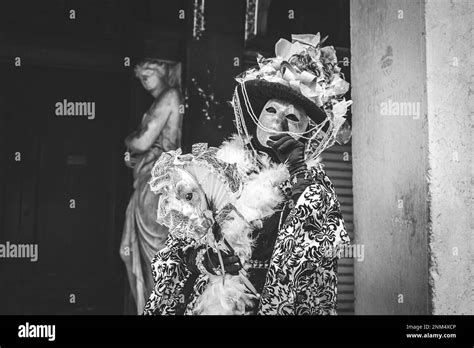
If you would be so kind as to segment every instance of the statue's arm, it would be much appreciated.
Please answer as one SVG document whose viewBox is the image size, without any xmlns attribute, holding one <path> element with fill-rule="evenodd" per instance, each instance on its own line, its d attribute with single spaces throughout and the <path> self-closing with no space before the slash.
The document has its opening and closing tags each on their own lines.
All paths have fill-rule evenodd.
<svg viewBox="0 0 474 348">
<path fill-rule="evenodd" d="M 152 145 L 163 129 L 170 118 L 179 116 L 179 105 L 180 101 L 179 92 L 174 89 L 170 89 L 157 101 L 152 105 L 139 129 L 133 132 L 126 138 L 125 143 L 128 149 L 136 153 L 142 153 L 147 151 Z"/>
</svg>

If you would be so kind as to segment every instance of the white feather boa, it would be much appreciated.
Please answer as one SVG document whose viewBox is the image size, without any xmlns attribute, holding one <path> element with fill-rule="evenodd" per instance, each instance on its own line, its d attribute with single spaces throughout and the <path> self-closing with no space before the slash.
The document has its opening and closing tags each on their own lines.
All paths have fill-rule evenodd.
<svg viewBox="0 0 474 348">
<path fill-rule="evenodd" d="M 242 179 L 243 185 L 240 195 L 236 197 L 234 205 L 238 212 L 231 212 L 231 218 L 220 225 L 222 233 L 244 265 L 250 260 L 252 251 L 252 242 L 251 233 L 255 226 L 261 226 L 261 220 L 274 214 L 275 208 L 282 200 L 283 196 L 278 186 L 289 178 L 289 174 L 285 165 L 272 163 L 269 158 L 260 157 L 260 167 L 256 164 L 240 138 L 233 137 L 219 148 L 216 157 L 223 162 L 236 165 L 238 172 Z M 222 276 L 209 276 L 209 281 L 203 293 L 197 300 L 194 310 L 194 314 L 206 314 L 217 315 L 221 314 L 238 315 L 245 314 L 252 305 L 255 295 L 247 288 L 243 274 L 238 276 L 226 275 L 224 282 Z"/>
</svg>

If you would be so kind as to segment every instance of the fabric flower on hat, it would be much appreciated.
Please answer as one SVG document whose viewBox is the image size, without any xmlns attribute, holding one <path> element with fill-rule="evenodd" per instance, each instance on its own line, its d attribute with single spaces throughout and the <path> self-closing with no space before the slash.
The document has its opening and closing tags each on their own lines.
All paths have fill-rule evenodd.
<svg viewBox="0 0 474 348">
<path fill-rule="evenodd" d="M 352 100 L 346 101 L 345 98 L 344 99 L 340 101 L 335 103 L 332 108 L 332 112 L 334 116 L 335 120 L 337 118 L 342 118 L 346 115 L 348 108 L 352 103 Z"/>
<path fill-rule="evenodd" d="M 292 42 L 282 38 L 275 44 L 275 58 L 265 58 L 259 54 L 257 58 L 258 69 L 251 69 L 246 72 L 237 78 L 238 81 L 245 81 L 258 78 L 264 79 L 270 82 L 279 83 L 290 87 L 312 101 L 319 107 L 327 106 L 331 107 L 331 100 L 346 93 L 349 89 L 349 85 L 339 74 L 336 52 L 333 46 L 320 47 L 325 39 L 321 40 L 319 32 L 318 34 L 304 34 L 292 35 Z"/>
<path fill-rule="evenodd" d="M 336 52 L 333 46 L 326 46 L 321 48 L 321 59 L 324 65 L 324 63 L 338 64 L 337 63 L 337 61 Z"/>
<path fill-rule="evenodd" d="M 328 87 L 328 96 L 334 96 L 343 95 L 348 92 L 349 88 L 349 83 L 343 79 L 341 78 L 339 74 L 335 74 L 331 82 Z"/>
<path fill-rule="evenodd" d="M 310 34 L 306 34 L 292 35 L 292 40 L 291 44 L 287 39 L 280 39 L 275 45 L 275 53 L 276 57 L 280 57 L 284 60 L 289 60 L 294 54 L 299 54 L 311 47 L 316 48 L 320 43 L 320 35 L 318 32 L 316 35 Z"/>
</svg>

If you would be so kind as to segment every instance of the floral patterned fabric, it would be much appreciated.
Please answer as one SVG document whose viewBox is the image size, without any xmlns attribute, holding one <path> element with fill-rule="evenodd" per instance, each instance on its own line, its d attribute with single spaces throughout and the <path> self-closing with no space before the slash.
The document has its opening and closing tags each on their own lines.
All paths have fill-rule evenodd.
<svg viewBox="0 0 474 348">
<path fill-rule="evenodd" d="M 260 301 L 250 314 L 269 315 L 336 315 L 337 281 L 337 249 L 350 242 L 343 220 L 334 188 L 321 165 L 317 165 L 306 175 L 311 182 L 298 199 L 277 234 L 274 249 Z M 170 236 L 164 249 L 157 253 L 153 260 L 152 271 L 156 285 L 144 309 L 144 315 L 193 314 L 194 301 L 203 291 L 208 280 L 206 275 L 193 276 L 186 268 L 183 258 L 183 249 L 191 245 L 191 241 Z M 288 181 L 281 188 L 287 197 L 292 184 Z"/>
<path fill-rule="evenodd" d="M 320 166 L 313 169 L 309 176 L 313 178 L 313 183 L 307 187 L 286 219 L 285 223 L 278 234 L 260 303 L 258 314 L 269 315 L 283 315 L 287 314 L 304 315 L 336 315 L 337 283 L 337 250 L 350 242 L 340 210 L 340 206 L 333 185 Z"/>
</svg>

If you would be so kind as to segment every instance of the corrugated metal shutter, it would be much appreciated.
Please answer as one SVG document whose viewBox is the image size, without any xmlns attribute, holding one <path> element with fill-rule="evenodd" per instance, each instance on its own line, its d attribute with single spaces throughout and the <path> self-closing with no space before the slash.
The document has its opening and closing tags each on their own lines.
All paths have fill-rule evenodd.
<svg viewBox="0 0 474 348">
<path fill-rule="evenodd" d="M 353 202 L 352 179 L 352 162 L 351 143 L 343 145 L 335 145 L 324 152 L 321 157 L 324 164 L 326 173 L 334 185 L 341 207 L 342 214 L 345 221 L 345 224 L 352 243 L 354 243 L 353 216 Z M 338 296 L 337 303 L 339 315 L 354 315 L 354 259 L 341 257 L 338 264 Z"/>
</svg>

